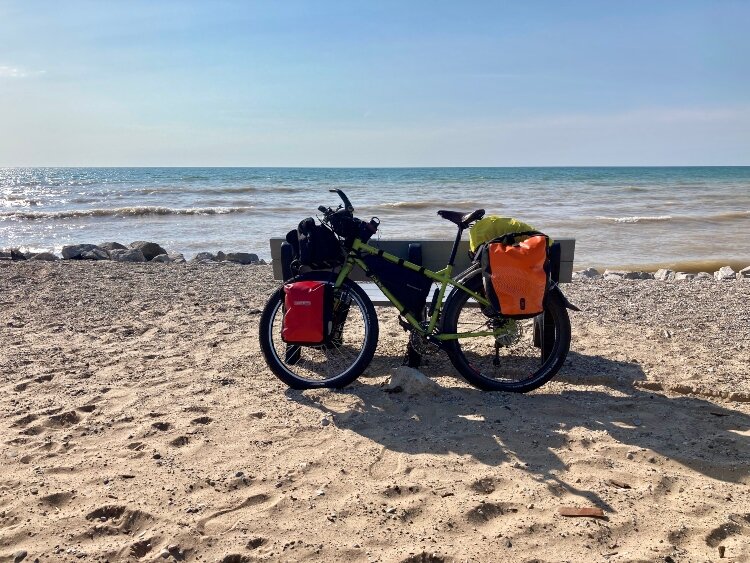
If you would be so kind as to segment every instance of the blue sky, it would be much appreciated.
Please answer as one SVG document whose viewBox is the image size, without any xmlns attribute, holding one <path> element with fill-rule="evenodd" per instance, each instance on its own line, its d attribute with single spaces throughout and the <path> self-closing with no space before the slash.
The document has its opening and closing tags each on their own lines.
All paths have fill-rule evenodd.
<svg viewBox="0 0 750 563">
<path fill-rule="evenodd" d="M 227 1 L 0 1 L 0 165 L 73 165 L 424 166 L 620 165 L 750 165 L 750 1 L 535 1 L 521 2 L 361 1 L 257 2 Z"/>
</svg>

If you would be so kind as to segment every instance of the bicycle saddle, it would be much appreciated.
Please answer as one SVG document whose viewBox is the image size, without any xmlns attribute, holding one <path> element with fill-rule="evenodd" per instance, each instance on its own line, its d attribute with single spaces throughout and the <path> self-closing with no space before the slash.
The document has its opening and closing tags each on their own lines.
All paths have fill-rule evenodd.
<svg viewBox="0 0 750 563">
<path fill-rule="evenodd" d="M 472 212 L 464 214 L 464 213 L 456 211 L 442 210 L 437 211 L 437 214 L 443 218 L 448 220 L 459 226 L 460 228 L 465 229 L 473 222 L 482 218 L 485 213 L 485 209 L 478 209 Z"/>
</svg>

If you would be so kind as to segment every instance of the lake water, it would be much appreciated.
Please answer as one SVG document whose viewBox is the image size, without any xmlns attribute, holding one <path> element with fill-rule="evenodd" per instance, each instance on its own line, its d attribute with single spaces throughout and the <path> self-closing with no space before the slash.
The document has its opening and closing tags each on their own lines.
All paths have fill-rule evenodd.
<svg viewBox="0 0 750 563">
<path fill-rule="evenodd" d="M 59 251 L 64 244 L 91 242 L 150 240 L 190 256 L 201 251 L 248 251 L 269 259 L 268 238 L 285 234 L 303 218 L 315 215 L 317 206 L 339 204 L 337 196 L 327 191 L 335 187 L 344 190 L 352 201 L 357 216 L 367 219 L 374 215 L 381 219 L 381 238 L 453 238 L 456 227 L 435 215 L 438 209 L 468 211 L 482 207 L 490 214 L 517 217 L 554 237 L 576 237 L 576 266 L 647 268 L 670 265 L 689 271 L 713 270 L 721 264 L 750 265 L 750 167 L 672 167 L 554 168 L 412 168 L 384 169 L 256 168 L 0 168 L 0 247 Z"/>
</svg>

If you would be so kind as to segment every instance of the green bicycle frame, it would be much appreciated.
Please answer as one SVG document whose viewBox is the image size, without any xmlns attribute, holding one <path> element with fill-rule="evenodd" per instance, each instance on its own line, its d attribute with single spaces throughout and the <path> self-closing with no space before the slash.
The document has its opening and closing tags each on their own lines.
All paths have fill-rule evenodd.
<svg viewBox="0 0 750 563">
<path fill-rule="evenodd" d="M 488 306 L 489 302 L 485 297 L 472 291 L 452 278 L 453 266 L 449 264 L 443 269 L 436 272 L 415 264 L 367 244 L 356 238 L 353 243 L 352 248 L 335 282 L 335 287 L 340 287 L 356 265 L 366 271 L 371 271 L 359 256 L 362 254 L 377 255 L 390 262 L 411 270 L 416 271 L 440 284 L 436 306 L 430 317 L 426 328 L 417 320 L 379 280 L 376 272 L 371 272 L 370 278 L 412 327 L 422 336 L 429 336 L 439 341 L 443 341 L 482 336 L 494 336 L 502 333 L 504 329 L 490 330 L 477 332 L 449 334 L 445 333 L 434 333 L 443 307 L 443 301 L 447 287 L 451 286 L 465 292 L 481 306 Z"/>
</svg>

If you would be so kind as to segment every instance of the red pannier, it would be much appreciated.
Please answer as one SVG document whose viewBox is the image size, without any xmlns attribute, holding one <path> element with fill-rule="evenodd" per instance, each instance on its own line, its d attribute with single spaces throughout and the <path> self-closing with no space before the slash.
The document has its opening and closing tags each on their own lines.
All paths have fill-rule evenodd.
<svg viewBox="0 0 750 563">
<path fill-rule="evenodd" d="M 285 343 L 300 345 L 320 345 L 326 343 L 330 336 L 332 330 L 333 288 L 331 284 L 317 281 L 300 281 L 284 285 L 284 312 L 282 330 L 282 339 Z"/>
<path fill-rule="evenodd" d="M 485 293 L 490 303 L 490 313 L 514 318 L 529 318 L 543 312 L 546 295 L 550 284 L 549 248 L 547 236 L 536 231 L 512 233 L 486 243 L 480 251 L 480 257 L 483 273 Z"/>
</svg>

